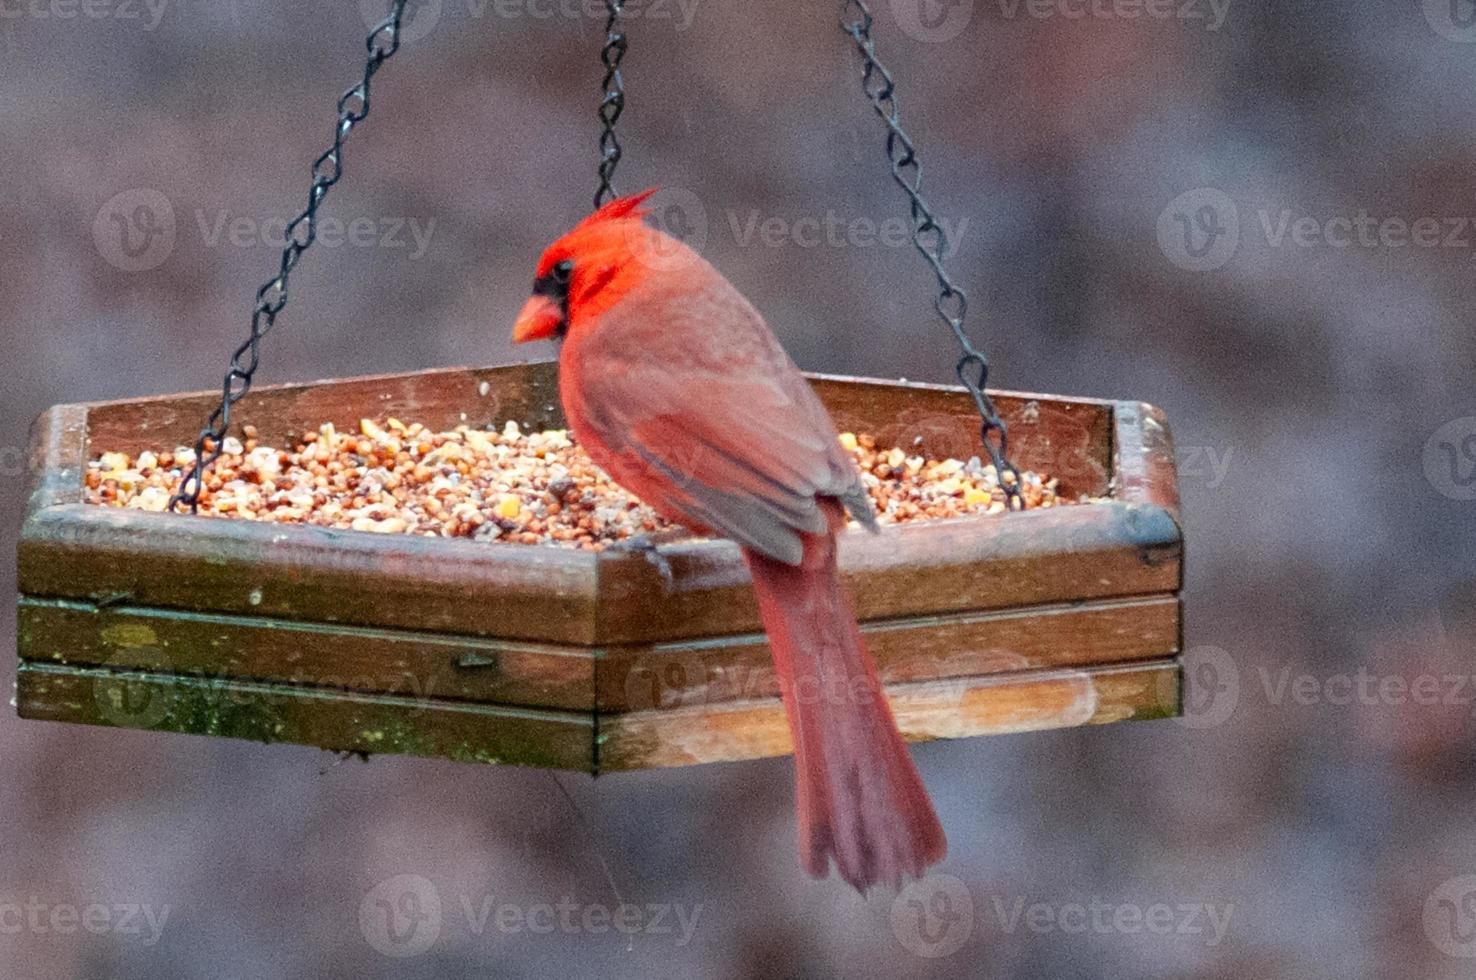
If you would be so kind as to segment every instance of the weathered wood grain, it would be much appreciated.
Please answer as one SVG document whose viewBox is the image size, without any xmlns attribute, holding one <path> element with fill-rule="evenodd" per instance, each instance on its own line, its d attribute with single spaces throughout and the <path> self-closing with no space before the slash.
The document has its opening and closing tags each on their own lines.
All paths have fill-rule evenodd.
<svg viewBox="0 0 1476 980">
<path fill-rule="evenodd" d="M 435 428 L 450 428 L 463 424 L 478 428 L 511 420 L 540 429 L 564 425 L 557 392 L 556 364 L 552 362 L 485 368 L 452 368 L 256 388 L 232 413 L 235 424 L 256 426 L 264 442 L 282 444 L 331 421 L 339 430 L 356 431 L 360 418 L 398 417 L 407 422 L 418 421 Z M 219 402 L 219 392 L 200 392 L 82 405 L 88 413 L 91 443 L 96 447 L 135 454 L 145 449 L 192 445 L 203 421 Z"/>
<path fill-rule="evenodd" d="M 530 707 L 622 711 L 746 699 L 779 694 L 766 639 L 762 633 L 665 643 L 599 647 L 492 640 L 460 635 L 341 626 L 120 605 L 100 607 L 71 601 L 22 597 L 18 612 L 18 643 L 24 661 L 181 674 L 217 680 L 246 679 L 291 685 Z M 895 683 L 1157 658 L 1177 653 L 1179 606 L 1174 596 L 892 620 L 862 625 L 884 682 Z"/>
<path fill-rule="evenodd" d="M 865 431 L 875 435 L 879 446 L 898 446 L 913 454 L 962 459 L 978 456 L 986 459 L 977 409 L 970 398 L 961 396 L 962 389 L 952 386 L 859 379 L 824 375 L 809 376 L 840 431 Z M 1066 500 L 1108 493 L 1112 464 L 1110 449 L 1114 402 L 1034 394 L 994 392 L 996 407 L 1009 429 L 1013 460 L 1019 468 L 1059 477 L 1061 491 Z"/>
<path fill-rule="evenodd" d="M 20 654 L 26 661 L 183 674 L 217 680 L 247 679 L 291 685 L 518 706 L 593 709 L 597 648 L 488 639 L 455 634 L 402 631 L 120 605 L 101 607 L 69 600 L 21 598 L 17 624 Z"/>
<path fill-rule="evenodd" d="M 17 710 L 23 718 L 317 746 L 330 750 L 437 757 L 461 761 L 589 771 L 593 768 L 594 717 L 588 713 L 541 711 L 494 705 L 329 690 L 236 680 L 23 663 L 17 673 Z"/>
<path fill-rule="evenodd" d="M 24 718 L 310 745 L 341 751 L 442 757 L 463 761 L 604 772 L 778 756 L 792 752 L 783 706 L 777 698 L 608 716 L 332 691 L 251 682 L 27 663 L 17 673 L 17 708 Z M 1178 713 L 1177 665 L 1170 660 L 1077 670 L 1033 672 L 892 686 L 889 692 L 900 728 L 909 740 L 950 739 L 1167 716 Z"/>
<path fill-rule="evenodd" d="M 437 427 L 500 425 L 510 419 L 537 428 L 565 425 L 557 394 L 557 364 L 551 361 L 484 368 L 454 368 L 256 388 L 235 410 L 236 423 L 256 425 L 264 441 L 288 441 L 329 421 L 342 430 L 355 427 L 360 418 L 392 416 Z M 958 387 L 810 374 L 810 378 L 841 429 L 872 431 L 885 444 L 964 458 L 981 452 L 978 418 L 972 403 Z M 1019 465 L 1029 468 L 1058 467 L 1065 475 L 1064 489 L 1071 495 L 1105 493 L 1111 468 L 1110 435 L 1112 401 L 1025 393 L 993 392 L 1000 415 L 1011 427 Z M 217 406 L 219 392 L 198 392 L 71 406 L 87 413 L 92 445 L 134 454 L 146 449 L 192 444 L 204 418 Z"/>
<path fill-rule="evenodd" d="M 32 426 L 27 485 L 28 512 L 33 513 L 53 506 L 82 503 L 83 495 L 83 481 L 87 460 L 87 408 L 80 405 L 55 406 L 37 418 Z"/>
<path fill-rule="evenodd" d="M 755 631 L 760 627 L 745 567 L 730 541 L 692 541 L 664 547 L 677 578 L 668 594 L 648 561 L 636 555 L 392 535 L 125 511 L 74 504 L 53 504 L 32 509 L 18 548 L 20 589 L 28 595 L 82 600 L 123 596 L 134 605 L 511 639 L 598 645 L 672 640 Z M 841 568 L 864 620 L 1169 592 L 1178 588 L 1180 532 L 1171 515 L 1138 495 L 1143 480 L 1123 485 L 1117 501 L 985 518 L 929 522 L 843 536 Z M 475 423 L 542 414 L 548 425 L 557 406 L 547 365 L 478 371 L 459 370 L 263 390 L 256 411 L 276 413 L 271 424 L 292 429 L 335 414 L 343 423 L 381 408 L 450 425 L 444 416 L 474 397 L 482 399 Z M 889 429 L 905 445 L 915 438 L 978 439 L 972 404 L 959 389 L 820 379 L 817 387 L 856 428 Z M 999 402 L 1017 416 L 1020 459 L 1043 453 L 1033 439 L 1060 453 L 1073 478 L 1098 490 L 1111 455 L 1112 403 L 1001 394 Z M 105 447 L 169 444 L 206 395 L 89 406 L 90 453 Z M 75 438 L 65 450 L 47 449 L 54 470 L 76 456 Z"/>
<path fill-rule="evenodd" d="M 888 620 L 862 624 L 862 630 L 883 682 L 889 685 L 1060 667 L 1088 666 L 1166 657 L 1178 652 L 1180 608 L 1176 597 L 1159 597 Z M 606 649 L 596 664 L 599 709 L 608 712 L 701 705 L 779 695 L 779 687 L 765 635 L 754 634 Z"/>
<path fill-rule="evenodd" d="M 1180 506 L 1173 441 L 1164 413 L 1153 405 L 1125 401 L 1114 403 L 1113 420 L 1113 468 L 1115 488 L 1119 497 L 1163 508 L 1177 520 Z"/>
<path fill-rule="evenodd" d="M 1038 672 L 888 686 L 888 693 L 900 731 L 911 741 L 961 738 L 1177 715 L 1177 664 L 1171 660 L 1147 663 Z M 782 705 L 777 698 L 600 717 L 600 771 L 677 766 L 792 754 L 792 743 Z"/>
<path fill-rule="evenodd" d="M 742 758 L 788 751 L 787 734 L 746 568 L 731 542 L 690 540 L 661 547 L 675 574 L 669 590 L 643 556 L 254 523 L 91 507 L 81 503 L 86 460 L 107 449 L 130 452 L 189 443 L 217 397 L 207 393 L 54 408 L 35 425 L 28 513 L 19 544 L 19 710 L 23 716 L 298 742 L 354 751 L 393 752 L 593 770 Z M 1177 712 L 1182 548 L 1172 443 L 1160 411 L 1139 403 L 995 392 L 1018 465 L 1058 476 L 1064 496 L 1108 496 L 1108 501 L 995 517 L 922 523 L 842 535 L 840 568 L 908 735 L 938 739 Z M 438 427 L 499 425 L 510 418 L 535 429 L 563 425 L 552 363 L 446 370 L 259 389 L 236 412 L 269 442 L 284 443 L 327 421 L 348 430 L 362 417 L 396 416 Z M 812 376 L 839 426 L 924 454 L 966 457 L 982 452 L 975 408 L 961 388 Z"/>
<path fill-rule="evenodd" d="M 28 518 L 18 549 L 20 589 L 27 595 L 82 600 L 121 596 L 134 605 L 283 618 L 334 624 L 427 630 L 537 641 L 595 643 L 596 636 L 597 556 L 572 549 L 365 533 L 299 525 L 282 525 L 143 512 L 77 504 L 45 508 Z"/>
<path fill-rule="evenodd" d="M 862 620 L 1020 607 L 1083 600 L 1171 593 L 1179 586 L 1181 541 L 1177 525 L 1161 508 L 1113 501 L 973 519 L 955 519 L 885 527 L 877 535 L 854 529 L 840 537 L 839 568 Z M 671 590 L 665 590 L 652 565 L 638 557 L 604 554 L 599 556 L 598 635 L 605 643 L 653 641 L 757 631 L 761 626 L 748 574 L 736 545 L 727 541 L 690 540 L 661 548 L 675 575 Z"/>
</svg>

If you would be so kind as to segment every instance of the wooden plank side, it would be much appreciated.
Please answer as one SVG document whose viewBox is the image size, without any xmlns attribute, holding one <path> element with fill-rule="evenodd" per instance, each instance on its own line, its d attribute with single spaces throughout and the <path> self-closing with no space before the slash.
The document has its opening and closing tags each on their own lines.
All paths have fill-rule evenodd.
<svg viewBox="0 0 1476 980">
<path fill-rule="evenodd" d="M 107 597 L 134 605 L 378 627 L 412 629 L 550 642 L 593 643 L 596 555 L 571 549 L 365 533 L 306 526 L 287 526 L 113 509 L 79 504 L 45 509 L 29 518 L 19 545 L 19 588 L 28 596 L 92 601 Z"/>
<path fill-rule="evenodd" d="M 1161 506 L 1177 520 L 1180 507 L 1173 439 L 1164 413 L 1153 405 L 1135 402 L 1119 402 L 1114 408 L 1113 453 L 1114 491 L 1119 500 Z"/>
<path fill-rule="evenodd" d="M 1181 539 L 1177 524 L 1159 507 L 1109 502 L 982 518 L 944 520 L 883 528 L 877 535 L 855 530 L 841 536 L 840 570 L 862 621 L 1002 609 L 1175 592 L 1179 588 Z M 657 642 L 759 631 L 761 626 L 746 567 L 732 542 L 692 540 L 660 547 L 675 574 L 672 589 L 666 590 L 652 564 L 640 556 L 600 554 L 600 597 L 597 633 L 603 643 Z"/>
<path fill-rule="evenodd" d="M 392 416 L 438 428 L 451 428 L 464 423 L 477 428 L 513 420 L 536 429 L 564 426 L 558 395 L 556 363 L 546 362 L 483 368 L 451 368 L 256 388 L 232 413 L 237 425 L 255 424 L 262 439 L 280 445 L 331 421 L 339 430 L 356 430 L 360 419 Z M 137 452 L 192 444 L 203 422 L 219 403 L 219 392 L 197 392 L 87 405 L 93 451 Z"/>
<path fill-rule="evenodd" d="M 83 477 L 87 462 L 87 411 L 82 405 L 60 405 L 52 408 L 37 418 L 32 425 L 29 451 L 27 488 L 28 500 L 27 513 L 34 513 L 48 507 L 67 504 L 80 504 L 83 498 Z"/>
<path fill-rule="evenodd" d="M 125 606 L 101 607 L 69 601 L 22 598 L 18 613 L 18 642 L 21 659 L 39 662 L 180 674 L 219 680 L 256 680 L 302 687 L 334 688 L 424 698 L 455 699 L 516 706 L 593 709 L 595 651 L 591 648 L 490 640 L 447 634 L 401 631 Z"/>
<path fill-rule="evenodd" d="M 760 633 L 698 641 L 602 648 L 491 640 L 446 634 L 353 627 L 118 605 L 101 607 L 72 601 L 21 597 L 18 614 L 18 645 L 23 661 L 171 673 L 222 680 L 236 679 L 517 706 L 593 710 L 622 711 L 736 700 L 778 694 L 766 638 Z M 1173 596 L 869 623 L 862 626 L 885 683 L 895 683 L 1043 668 L 1149 659 L 1177 653 L 1180 602 Z"/>
<path fill-rule="evenodd" d="M 668 595 L 649 562 L 630 555 L 415 537 L 186 517 L 63 504 L 32 513 L 19 547 L 20 589 L 29 595 L 85 601 L 107 598 L 144 606 L 521 640 L 592 645 L 658 642 L 756 631 L 759 626 L 745 567 L 731 542 L 694 541 L 664 548 L 678 579 Z M 1178 526 L 1151 508 L 1106 504 L 887 528 L 881 535 L 847 534 L 841 548 L 842 567 L 863 621 L 1158 593 L 1178 588 Z M 264 434 L 320 422 L 333 413 L 345 426 L 361 414 L 422 409 L 478 423 L 511 414 L 553 420 L 558 409 L 552 364 L 462 369 L 264 389 L 252 395 Z M 977 439 L 972 405 L 960 389 L 821 377 L 816 382 L 841 417 L 915 438 Z M 1031 463 L 1027 442 L 1048 448 L 1068 470 L 1084 459 L 1073 478 L 1096 487 L 1111 450 L 1112 403 L 999 393 L 1022 434 L 1022 462 Z M 212 396 L 198 394 L 88 406 L 93 451 L 187 440 Z M 54 472 L 46 477 L 58 486 L 81 475 Z"/>
<path fill-rule="evenodd" d="M 290 440 L 329 421 L 342 430 L 356 425 L 360 418 L 392 416 L 437 427 L 500 425 L 510 419 L 534 428 L 564 426 L 557 390 L 557 363 L 550 361 L 487 367 L 459 367 L 256 388 L 234 411 L 237 424 L 254 424 L 266 441 Z M 963 458 L 981 453 L 979 422 L 975 408 L 962 387 L 807 374 L 842 429 L 872 432 L 882 445 Z M 1069 495 L 1106 493 L 1110 470 L 1110 428 L 1113 403 L 1097 399 L 991 391 L 1002 418 L 1010 425 L 1018 466 L 1063 472 L 1063 487 Z M 94 450 L 130 452 L 190 444 L 220 396 L 209 391 L 65 407 L 82 409 L 89 417 Z"/>
<path fill-rule="evenodd" d="M 878 446 L 898 448 L 936 458 L 988 458 L 982 442 L 980 418 L 974 404 L 961 387 L 885 381 L 813 374 L 808 375 L 841 431 L 867 431 L 876 437 Z M 1020 468 L 1058 477 L 1064 499 L 1107 494 L 1111 475 L 1111 437 L 1113 402 L 992 390 L 991 397 L 1009 429 L 1013 462 Z"/>
<path fill-rule="evenodd" d="M 593 766 L 594 718 L 585 713 L 540 711 L 434 700 L 330 691 L 299 687 L 133 672 L 24 663 L 17 674 L 17 710 L 23 718 L 309 745 L 339 751 L 438 757 L 461 761 L 589 771 Z"/>
<path fill-rule="evenodd" d="M 888 688 L 893 710 L 904 736 L 913 741 L 962 738 L 1120 721 L 1169 717 L 1179 713 L 1179 664 L 1172 659 L 1145 663 L 893 686 Z M 600 717 L 599 759 L 602 771 L 680 766 L 791 754 L 792 743 L 782 704 L 777 698 Z"/>
<path fill-rule="evenodd" d="M 546 642 L 596 645 L 654 642 L 751 632 L 761 629 L 747 571 L 735 545 L 725 541 L 691 541 L 663 547 L 676 579 L 668 593 L 650 562 L 638 556 L 541 547 L 214 520 L 72 505 L 46 509 L 30 517 L 19 547 L 19 586 L 29 596 L 94 601 L 107 596 L 133 605 Z M 1180 540 L 1177 526 L 1161 508 L 1105 503 L 988 518 L 949 520 L 886 528 L 878 535 L 854 531 L 842 537 L 840 567 L 863 620 L 996 609 L 1171 592 L 1178 588 Z"/>
<path fill-rule="evenodd" d="M 775 698 L 708 707 L 600 716 L 597 737 L 592 716 L 583 713 L 542 711 L 146 673 L 25 663 L 17 675 L 17 708 L 23 718 L 311 745 L 340 751 L 441 757 L 461 761 L 594 771 L 593 745 L 597 739 L 600 771 L 676 766 L 784 755 L 792 750 L 782 704 Z M 899 725 L 910 740 L 949 739 L 1177 715 L 1180 667 L 1176 661 L 1155 661 L 1082 670 L 1032 672 L 956 681 L 931 681 L 888 688 Z"/>
<path fill-rule="evenodd" d="M 885 684 L 1164 658 L 1179 653 L 1180 603 L 1173 595 L 1141 599 L 1038 607 L 1000 612 L 922 617 L 866 623 L 861 628 Z M 779 688 L 765 635 L 755 633 L 733 637 L 608 649 L 596 665 L 600 711 L 615 712 L 711 704 L 779 695 Z"/>
</svg>

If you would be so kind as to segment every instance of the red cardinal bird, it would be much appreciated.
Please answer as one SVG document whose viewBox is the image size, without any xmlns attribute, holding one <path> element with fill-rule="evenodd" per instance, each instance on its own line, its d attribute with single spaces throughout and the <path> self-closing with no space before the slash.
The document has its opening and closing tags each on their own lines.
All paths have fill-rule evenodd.
<svg viewBox="0 0 1476 980">
<path fill-rule="evenodd" d="M 547 249 L 538 264 L 532 293 L 512 330 L 515 343 L 562 337 L 559 395 L 576 440 L 613 479 L 668 519 L 701 534 L 723 535 L 738 543 L 749 568 L 780 683 L 795 748 L 800 856 L 811 875 L 825 876 L 833 859 L 841 877 L 859 890 L 917 875 L 944 856 L 947 841 L 893 718 L 837 572 L 836 536 L 849 515 L 875 531 L 873 507 L 824 407 L 756 310 L 716 269 L 686 245 L 643 223 L 645 193 L 608 202 Z"/>
</svg>

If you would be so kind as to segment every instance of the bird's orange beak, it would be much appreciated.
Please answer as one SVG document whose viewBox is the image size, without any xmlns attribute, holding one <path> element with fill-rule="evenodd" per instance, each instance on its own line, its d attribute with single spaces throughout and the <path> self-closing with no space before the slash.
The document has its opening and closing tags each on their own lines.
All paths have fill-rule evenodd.
<svg viewBox="0 0 1476 980">
<path fill-rule="evenodd" d="M 558 302 L 548 296 L 534 295 L 527 300 L 517 318 L 512 333 L 513 343 L 523 343 L 531 341 L 551 339 L 559 332 L 564 320 L 564 315 Z"/>
</svg>

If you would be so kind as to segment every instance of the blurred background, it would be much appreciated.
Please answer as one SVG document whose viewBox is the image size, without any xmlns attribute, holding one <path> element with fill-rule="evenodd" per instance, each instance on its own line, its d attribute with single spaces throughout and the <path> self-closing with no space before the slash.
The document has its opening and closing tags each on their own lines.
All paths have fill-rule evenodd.
<svg viewBox="0 0 1476 980">
<path fill-rule="evenodd" d="M 1166 409 L 1177 437 L 1188 551 L 1188 657 L 1192 699 L 1185 719 L 924 745 L 915 751 L 950 835 L 951 853 L 914 907 L 802 876 L 794 858 L 791 764 L 785 759 L 598 779 L 393 758 L 343 762 L 311 749 L 29 723 L 0 712 L 0 975 L 33 978 L 443 976 L 1470 977 L 1476 952 L 1473 582 L 1476 521 L 1476 10 L 1467 0 L 1376 5 L 1220 0 L 874 0 L 879 51 L 898 76 L 903 116 L 925 162 L 925 191 L 952 233 L 951 259 L 999 387 L 1152 401 Z M 216 386 L 332 130 L 334 100 L 362 71 L 364 36 L 386 1 L 0 0 L 0 524 L 7 553 L 20 522 L 27 424 L 48 405 Z M 586 211 L 594 185 L 603 11 L 584 0 L 427 0 L 413 4 L 404 47 L 377 77 L 370 119 L 349 138 L 344 177 L 325 207 L 345 229 L 304 256 L 261 377 L 281 381 L 514 359 L 506 337 L 541 247 Z M 660 183 L 683 207 L 683 230 L 763 311 L 803 368 L 948 382 L 954 355 L 919 258 L 881 223 L 905 213 L 833 3 L 631 0 L 622 190 Z M 495 911 L 660 905 L 669 931 L 499 927 Z M 361 907 L 408 893 L 444 911 L 431 941 L 391 948 L 360 922 Z"/>
</svg>

